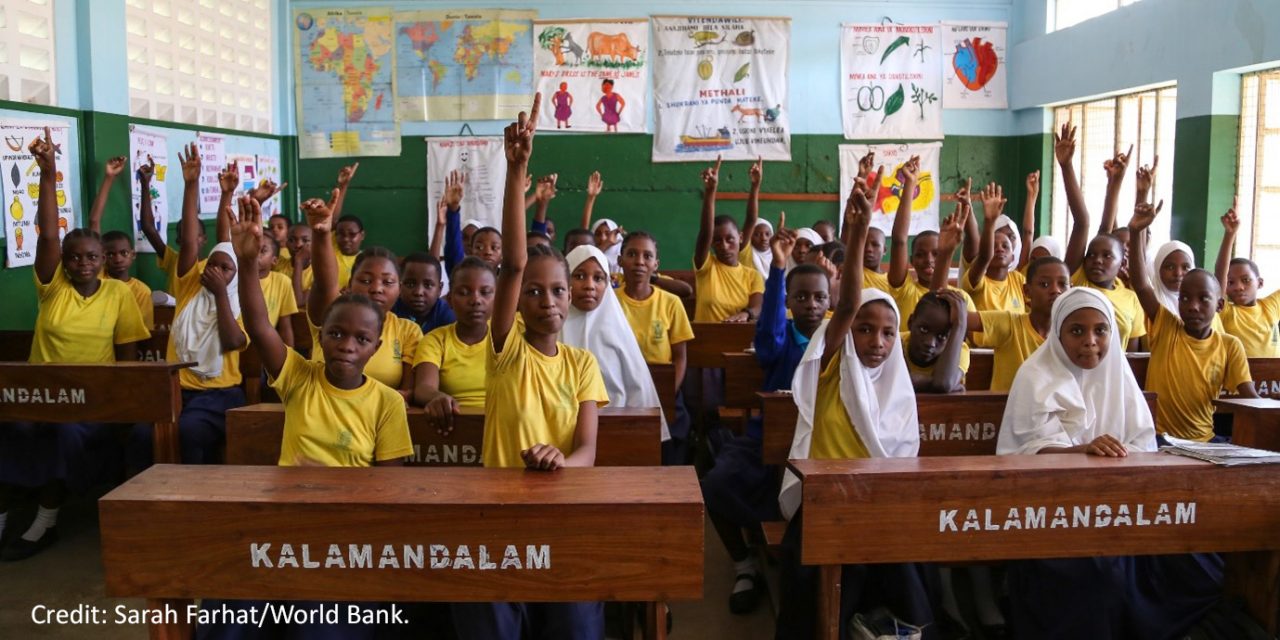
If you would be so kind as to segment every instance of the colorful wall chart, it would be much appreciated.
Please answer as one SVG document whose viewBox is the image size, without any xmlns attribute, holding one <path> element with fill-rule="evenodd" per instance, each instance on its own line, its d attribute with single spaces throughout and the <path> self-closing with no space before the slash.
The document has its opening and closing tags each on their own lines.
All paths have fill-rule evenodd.
<svg viewBox="0 0 1280 640">
<path fill-rule="evenodd" d="M 5 120 L 0 125 L 5 147 L 0 153 L 0 197 L 4 205 L 4 222 L 6 238 L 7 268 L 33 265 L 38 234 L 37 217 L 37 203 L 39 192 L 40 172 L 33 155 L 26 149 L 33 139 L 44 134 L 44 129 L 47 125 L 55 148 L 56 194 L 60 238 L 75 227 L 73 192 L 68 186 L 72 168 L 69 159 L 70 144 L 74 144 L 70 136 L 70 126 L 52 121 Z"/>
<path fill-rule="evenodd" d="M 924 143 L 866 145 L 852 144 L 839 146 L 841 210 L 857 175 L 859 160 L 870 151 L 875 151 L 875 167 L 884 166 L 883 175 L 875 176 L 872 181 L 876 186 L 876 197 L 873 207 L 871 226 L 880 229 L 887 235 L 891 233 L 894 218 L 902 198 L 910 197 L 912 205 L 910 236 L 928 230 L 937 231 L 939 227 L 939 213 L 940 191 L 938 174 L 941 142 Z M 904 195 L 900 169 L 914 155 L 921 157 L 918 181 L 912 193 Z"/>
<path fill-rule="evenodd" d="M 466 181 L 461 209 L 463 220 L 474 218 L 496 228 L 501 228 L 502 206 L 506 176 L 506 161 L 503 139 L 499 137 L 427 137 L 427 199 L 430 218 L 429 228 L 434 228 L 434 218 L 437 204 L 443 194 L 444 181 L 451 171 L 460 171 Z"/>
<path fill-rule="evenodd" d="M 538 126 L 542 131 L 583 132 L 617 132 L 644 133 L 646 126 L 649 43 L 648 19 L 610 20 L 546 20 L 533 22 L 535 45 L 534 59 L 538 90 L 542 93 L 543 103 Z"/>
<path fill-rule="evenodd" d="M 947 109 L 1004 109 L 1008 107 L 1006 58 L 1007 23 L 959 22 L 943 22 L 941 36 L 943 51 L 944 101 Z"/>
<path fill-rule="evenodd" d="M 200 205 L 200 213 L 216 213 L 220 202 L 221 190 L 218 175 L 226 166 L 225 137 L 219 134 L 198 133 L 196 139 L 197 149 L 201 159 L 201 173 L 199 181 Z"/>
<path fill-rule="evenodd" d="M 156 227 L 162 237 L 165 236 L 169 221 L 166 181 L 170 168 L 178 172 L 177 179 L 182 184 L 181 166 L 176 165 L 170 167 L 167 148 L 167 137 L 162 134 L 130 125 L 130 134 L 129 169 L 131 177 L 132 208 L 135 236 L 135 251 L 141 253 L 155 253 L 154 249 L 143 234 L 141 224 L 141 209 L 142 187 L 136 170 L 150 161 L 154 162 L 154 173 L 149 186 L 153 216 Z"/>
<path fill-rule="evenodd" d="M 936 25 L 868 24 L 845 24 L 841 31 L 842 118 L 845 137 L 851 139 L 939 139 L 943 137 L 942 114 L 942 80 L 940 27 Z"/>
<path fill-rule="evenodd" d="M 722 154 L 725 159 L 744 160 L 762 157 L 766 160 L 791 160 L 788 94 L 788 57 L 791 20 L 784 18 L 689 16 L 654 16 L 654 89 L 656 109 L 653 162 L 710 161 Z"/>
</svg>

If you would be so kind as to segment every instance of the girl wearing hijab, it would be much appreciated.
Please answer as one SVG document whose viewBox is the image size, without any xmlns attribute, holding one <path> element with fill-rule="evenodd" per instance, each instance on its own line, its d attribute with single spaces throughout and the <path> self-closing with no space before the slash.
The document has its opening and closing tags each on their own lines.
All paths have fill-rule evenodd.
<svg viewBox="0 0 1280 640">
<path fill-rule="evenodd" d="M 1179 293 L 1184 275 L 1196 268 L 1193 250 L 1186 243 L 1175 240 L 1166 243 L 1159 248 L 1148 272 L 1148 278 L 1160 304 L 1176 316 L 1180 315 L 1179 306 Z M 1215 314 L 1212 321 L 1212 327 L 1214 331 L 1226 333 L 1220 315 Z"/>
<path fill-rule="evenodd" d="M 1017 269 L 1022 253 L 1022 241 L 1016 225 L 1012 219 L 1001 213 L 1006 200 L 999 185 L 991 183 L 979 193 L 985 220 L 978 253 L 961 280 L 961 287 L 971 294 L 978 311 L 1006 310 L 1021 313 L 1025 311 L 1026 306 L 1023 294 L 1025 275 Z"/>
<path fill-rule="evenodd" d="M 770 248 L 770 240 L 774 234 L 774 227 L 769 221 L 761 218 L 756 223 L 749 238 L 743 244 L 739 260 L 744 264 L 752 266 L 761 273 L 762 278 L 768 278 L 772 257 L 772 252 Z"/>
<path fill-rule="evenodd" d="M 1033 260 L 1044 257 L 1052 257 L 1062 260 L 1064 255 L 1063 247 L 1056 239 L 1050 236 L 1042 236 L 1035 239 L 1030 246 L 1029 255 L 1029 259 Z"/>
</svg>

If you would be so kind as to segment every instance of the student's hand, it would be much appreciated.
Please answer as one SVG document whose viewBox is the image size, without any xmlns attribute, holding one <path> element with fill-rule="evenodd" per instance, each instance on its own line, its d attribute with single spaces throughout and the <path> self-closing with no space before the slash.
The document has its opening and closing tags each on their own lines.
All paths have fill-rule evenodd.
<svg viewBox="0 0 1280 640">
<path fill-rule="evenodd" d="M 155 163 L 153 157 L 148 154 L 146 163 L 139 166 L 136 171 L 139 180 L 142 186 L 146 186 L 149 185 L 154 175 L 155 169 Z"/>
<path fill-rule="evenodd" d="M 949 321 L 953 332 L 958 328 L 962 327 L 967 317 L 967 306 L 965 301 L 959 292 L 953 289 L 945 288 L 935 293 L 941 298 L 947 302 L 950 316 Z"/>
<path fill-rule="evenodd" d="M 899 171 L 904 185 L 917 183 L 919 175 L 919 170 L 920 156 L 912 156 L 902 167 Z"/>
<path fill-rule="evenodd" d="M 437 203 L 435 223 L 438 228 L 443 229 L 447 224 L 447 218 L 448 206 L 444 194 L 442 194 Z"/>
<path fill-rule="evenodd" d="M 1117 152 L 1113 158 L 1104 161 L 1103 166 L 1105 172 L 1108 178 L 1108 183 L 1117 183 L 1122 180 L 1133 152 L 1133 144 L 1126 154 Z"/>
<path fill-rule="evenodd" d="M 855 184 L 846 207 L 845 224 L 851 225 L 852 230 L 865 233 L 869 227 L 872 214 L 872 202 L 870 194 L 874 193 L 869 186 L 856 179 Z M 854 258 L 847 255 L 848 260 Z M 882 173 L 883 166 L 879 169 Z"/>
<path fill-rule="evenodd" d="M 179 160 L 184 181 L 189 184 L 196 183 L 199 179 L 201 171 L 201 160 L 194 141 L 185 147 L 185 156 L 182 150 L 179 153 Z"/>
<path fill-rule="evenodd" d="M 238 217 L 232 214 L 230 205 L 224 209 L 224 215 L 232 221 L 231 232 L 233 245 L 239 264 L 253 264 L 257 259 L 260 251 L 263 232 L 261 204 L 254 197 L 242 197 L 237 201 L 239 213 Z"/>
<path fill-rule="evenodd" d="M 264 202 L 282 191 L 287 186 L 287 182 L 277 185 L 271 179 L 263 179 L 257 184 L 251 193 L 252 197 L 260 203 Z"/>
<path fill-rule="evenodd" d="M 233 193 L 240 184 L 240 178 L 238 168 L 238 160 L 227 164 L 225 168 L 217 174 L 221 193 L 224 195 Z"/>
<path fill-rule="evenodd" d="M 301 249 L 295 252 L 291 253 L 290 260 L 293 267 L 296 271 L 304 270 L 310 266 L 310 254 L 311 250 L 308 244 Z"/>
<path fill-rule="evenodd" d="M 813 260 L 813 263 L 823 269 L 829 280 L 836 280 L 840 272 L 839 267 L 832 262 L 826 255 L 819 251 Z"/>
<path fill-rule="evenodd" d="M 1106 457 L 1127 457 L 1128 453 L 1126 448 L 1120 441 L 1110 434 L 1105 434 L 1096 438 L 1086 446 L 1085 454 Z"/>
<path fill-rule="evenodd" d="M 751 165 L 748 172 L 750 181 L 751 189 L 756 190 L 760 188 L 763 173 L 762 156 L 758 156 L 757 161 Z"/>
<path fill-rule="evenodd" d="M 523 189 L 526 194 L 526 197 L 528 197 L 528 193 L 533 184 L 533 177 L 531 173 L 526 172 L 523 178 Z"/>
<path fill-rule="evenodd" d="M 454 427 L 453 416 L 460 414 L 460 406 L 454 397 L 441 393 L 428 402 L 424 407 L 424 411 L 429 423 L 435 427 L 440 435 L 445 436 L 450 435 Z"/>
<path fill-rule="evenodd" d="M 359 162 L 341 168 L 337 176 L 337 187 L 341 190 L 345 191 L 348 187 L 351 181 L 358 170 Z"/>
<path fill-rule="evenodd" d="M 219 269 L 204 268 L 202 271 L 200 279 L 202 286 L 208 290 L 216 296 L 223 296 L 227 294 L 227 288 L 234 274 L 229 274 L 223 275 L 223 271 Z M 256 260 L 256 254 L 250 259 Z"/>
<path fill-rule="evenodd" d="M 32 140 L 27 149 L 34 157 L 35 161 L 41 172 L 41 176 L 53 179 L 56 174 L 55 158 L 56 152 L 51 140 L 51 132 L 49 127 L 44 127 L 44 138 L 38 136 Z"/>
<path fill-rule="evenodd" d="M 504 131 L 504 145 L 506 157 L 509 164 L 526 165 L 531 157 L 533 141 L 536 131 L 536 125 L 540 110 L 541 92 L 535 94 L 530 113 L 520 112 L 515 122 L 507 126 Z"/>
<path fill-rule="evenodd" d="M 785 268 L 792 254 L 797 237 L 792 230 L 785 228 L 785 212 L 780 212 L 778 228 L 769 241 L 772 255 L 772 267 L 777 268 Z"/>
<path fill-rule="evenodd" d="M 123 172 L 127 165 L 127 158 L 124 156 L 118 156 L 109 159 L 104 166 L 104 176 L 108 179 L 114 179 Z"/>
<path fill-rule="evenodd" d="M 1238 232 L 1240 224 L 1236 211 L 1238 206 L 1238 196 L 1234 196 L 1231 208 L 1220 218 L 1226 234 L 1234 236 Z"/>
<path fill-rule="evenodd" d="M 940 227 L 938 243 L 939 247 L 954 249 L 962 243 L 965 229 L 967 223 L 970 210 L 961 203 L 957 203 L 955 211 L 945 219 Z M 950 254 L 945 257 L 950 258 Z"/>
<path fill-rule="evenodd" d="M 875 166 L 875 155 L 874 151 L 870 151 L 859 160 L 857 177 L 861 178 L 869 183 L 873 182 L 870 178 L 879 176 L 882 170 L 878 170 L 874 175 L 871 172 L 872 167 Z"/>
<path fill-rule="evenodd" d="M 1002 187 L 993 181 L 981 190 L 979 197 L 983 204 L 984 214 L 984 218 L 987 224 L 992 224 L 995 220 L 999 218 L 1007 201 L 1004 197 Z"/>
<path fill-rule="evenodd" d="M 953 197 L 958 204 L 966 208 L 971 207 L 972 187 L 972 177 L 968 177 L 963 184 L 953 195 Z"/>
<path fill-rule="evenodd" d="M 302 203 L 301 208 L 307 220 L 308 224 L 314 231 L 328 233 L 332 228 L 332 214 L 339 192 L 337 188 L 331 192 L 331 198 L 327 203 L 319 198 L 312 198 Z"/>
<path fill-rule="evenodd" d="M 723 320 L 723 323 L 731 323 L 735 324 L 746 323 L 750 321 L 750 315 L 748 311 L 744 310 L 729 316 Z"/>
<path fill-rule="evenodd" d="M 445 180 L 445 187 L 443 195 L 443 201 L 448 210 L 453 211 L 458 210 L 465 193 L 465 185 L 467 181 L 467 175 L 456 170 L 449 173 Z"/>
<path fill-rule="evenodd" d="M 1152 186 L 1158 165 L 1158 155 L 1153 158 L 1153 164 L 1139 167 L 1136 172 L 1135 183 L 1136 194 L 1140 197 L 1148 193 Z"/>
<path fill-rule="evenodd" d="M 1076 142 L 1075 138 L 1076 134 L 1076 127 L 1069 122 L 1061 126 L 1061 133 L 1054 132 L 1054 153 L 1058 162 L 1063 165 L 1070 165 L 1074 155 Z"/>
<path fill-rule="evenodd" d="M 1133 217 L 1128 225 L 1131 233 L 1138 233 L 1150 227 L 1156 217 L 1162 209 L 1163 205 L 1163 199 L 1156 207 L 1149 203 L 1141 202 L 1136 205 Z"/>
<path fill-rule="evenodd" d="M 1035 200 L 1039 193 L 1040 189 L 1040 170 L 1035 170 L 1037 171 L 1028 174 L 1025 181 L 1027 194 L 1029 200 Z"/>
<path fill-rule="evenodd" d="M 707 168 L 702 171 L 701 176 L 705 194 L 713 194 L 717 191 L 719 173 L 722 162 L 722 155 L 718 155 L 715 166 Z"/>
<path fill-rule="evenodd" d="M 586 194 L 589 199 L 595 199 L 602 191 L 603 187 L 603 183 L 601 175 L 599 171 L 594 171 L 588 178 L 586 190 Z"/>
<path fill-rule="evenodd" d="M 541 205 L 547 203 L 557 195 L 556 187 L 558 179 L 558 173 L 552 173 L 538 179 L 534 200 Z"/>
<path fill-rule="evenodd" d="M 549 444 L 536 444 L 528 449 L 521 452 L 521 456 L 526 465 L 526 469 L 552 471 L 564 467 L 565 456 L 558 448 Z"/>
</svg>

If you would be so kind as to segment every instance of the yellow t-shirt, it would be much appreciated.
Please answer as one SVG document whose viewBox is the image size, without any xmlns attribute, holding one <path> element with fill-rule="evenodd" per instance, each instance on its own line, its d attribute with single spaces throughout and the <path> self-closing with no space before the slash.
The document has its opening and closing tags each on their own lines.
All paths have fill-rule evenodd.
<svg viewBox="0 0 1280 640">
<path fill-rule="evenodd" d="M 364 371 L 365 375 L 393 389 L 399 389 L 402 383 L 404 365 L 413 366 L 415 357 L 422 334 L 420 326 L 411 321 L 387 312 L 380 337 L 382 342 L 378 349 L 365 365 Z M 311 361 L 323 361 L 323 350 L 320 346 L 320 328 L 308 320 L 313 345 Z"/>
<path fill-rule="evenodd" d="M 877 289 L 887 293 L 893 293 L 888 281 L 887 274 L 873 271 L 864 267 L 863 270 L 863 289 Z"/>
<path fill-rule="evenodd" d="M 753 294 L 764 292 L 764 282 L 758 270 L 740 261 L 738 265 L 731 267 L 722 263 L 713 255 L 708 255 L 700 269 L 695 264 L 695 286 L 696 296 L 694 320 L 698 322 L 719 322 L 747 308 L 749 297 Z"/>
<path fill-rule="evenodd" d="M 936 359 L 934 364 L 927 366 L 918 366 L 907 356 L 909 340 L 911 335 L 910 331 L 904 331 L 899 333 L 902 344 L 904 357 L 909 371 L 912 375 L 919 375 L 932 376 L 935 370 L 937 363 Z M 969 345 L 963 342 L 962 343 L 958 366 L 962 374 L 961 381 L 963 383 L 964 377 L 970 367 L 971 356 Z"/>
<path fill-rule="evenodd" d="M 485 357 L 490 349 L 491 341 L 488 331 L 481 341 L 473 345 L 467 345 L 457 337 L 457 323 L 451 323 L 428 332 L 419 343 L 413 363 L 415 367 L 425 363 L 434 364 L 439 370 L 439 390 L 453 397 L 463 407 L 483 408 L 485 400 Z"/>
<path fill-rule="evenodd" d="M 1030 314 L 995 310 L 979 312 L 983 326 L 983 346 L 994 349 L 990 391 L 1009 391 L 1020 365 L 1045 341 L 1034 328 L 1030 320 Z"/>
<path fill-rule="evenodd" d="M 279 394 L 284 404 L 285 420 L 279 466 L 370 467 L 376 461 L 392 460 L 412 455 L 413 451 L 403 398 L 394 390 L 366 376 L 361 386 L 351 390 L 338 389 L 328 381 L 322 363 L 307 361 L 291 349 L 286 349 L 286 360 L 278 376 L 270 384 Z"/>
<path fill-rule="evenodd" d="M 179 252 L 173 250 L 171 246 L 166 245 L 164 252 L 156 256 L 157 264 L 158 268 L 166 274 L 166 290 L 176 297 L 177 283 L 178 276 L 177 271 L 179 259 Z M 207 259 L 198 259 L 192 270 L 202 273 Z"/>
<path fill-rule="evenodd" d="M 1222 312 L 1218 316 L 1222 322 L 1223 330 L 1241 341 L 1247 357 L 1280 357 L 1280 290 L 1258 300 L 1254 306 L 1239 306 L 1227 301 Z"/>
<path fill-rule="evenodd" d="M 1161 306 L 1149 336 L 1151 355 L 1147 373 L 1146 388 L 1157 393 L 1156 430 L 1179 438 L 1207 441 L 1214 435 L 1213 426 L 1214 401 L 1223 389 L 1234 390 L 1242 383 L 1252 380 L 1243 346 L 1237 337 L 1214 331 L 1205 340 L 1197 340 L 1186 334 L 1182 320 Z"/>
<path fill-rule="evenodd" d="M 962 288 L 971 294 L 975 305 L 979 311 L 1010 311 L 1021 314 L 1027 312 L 1023 288 L 1025 281 L 1025 274 L 1015 270 L 1009 270 L 1005 281 L 997 281 L 983 274 L 976 286 L 970 284 L 970 279 L 967 274 L 962 274 L 961 279 Z"/>
<path fill-rule="evenodd" d="M 32 270 L 38 301 L 38 309 L 29 363 L 110 363 L 116 361 L 114 346 L 144 340 L 150 336 L 137 305 L 127 285 L 117 280 L 103 279 L 97 291 L 86 299 L 78 293 L 60 264 L 49 284 L 42 284 Z"/>
<path fill-rule="evenodd" d="M 152 299 L 152 290 L 146 284 L 136 277 L 131 277 L 128 281 L 124 283 L 129 289 L 133 297 L 139 308 L 145 327 L 149 330 L 154 330 L 154 303 Z"/>
<path fill-rule="evenodd" d="M 677 296 L 654 287 L 648 299 L 638 301 L 627 296 L 623 288 L 616 289 L 617 296 L 629 324 L 635 334 L 646 363 L 653 364 L 670 364 L 672 360 L 672 345 L 692 340 L 694 336 L 683 304 Z"/>
<path fill-rule="evenodd" d="M 273 270 L 278 271 L 283 271 L 287 266 L 291 271 L 291 251 L 286 247 L 282 246 L 279 251 L 275 262 L 273 266 Z"/>
<path fill-rule="evenodd" d="M 359 254 L 348 256 L 335 249 L 335 255 L 337 260 L 338 272 L 338 285 L 340 290 L 348 288 L 352 273 L 352 269 Z M 310 289 L 310 283 L 304 282 L 304 289 Z M 307 274 L 304 273 L 304 279 Z"/>
<path fill-rule="evenodd" d="M 536 444 L 551 444 L 567 456 L 573 453 L 579 406 L 581 402 L 594 401 L 602 407 L 608 404 L 608 397 L 596 359 L 589 351 L 558 343 L 556 356 L 547 356 L 528 343 L 523 335 L 512 332 L 508 337 L 502 353 L 494 353 L 491 342 L 486 357 L 486 374 L 490 387 L 485 402 L 485 420 L 482 452 L 483 466 L 501 468 L 524 467 L 521 452 Z"/>
<path fill-rule="evenodd" d="M 303 278 L 302 287 L 303 291 L 307 291 L 312 288 L 314 281 L 314 274 L 311 266 L 309 266 L 303 271 L 302 278 Z M 292 288 L 293 267 L 291 263 L 286 263 L 282 266 L 280 262 L 277 262 L 275 271 L 281 273 L 288 279 Z"/>
<path fill-rule="evenodd" d="M 849 417 L 848 412 L 840 396 L 840 361 L 844 354 L 838 350 L 818 379 L 814 413 L 814 422 L 811 440 L 810 459 L 838 459 L 869 458 L 870 454 L 857 432 Z"/>
<path fill-rule="evenodd" d="M 195 373 L 189 368 L 182 369 L 179 374 L 180 383 L 183 389 L 194 390 L 220 389 L 240 385 L 242 380 L 239 364 L 239 351 L 223 352 L 222 372 L 218 377 L 205 379 Z M 201 277 L 205 265 L 203 261 L 176 280 L 174 295 L 176 302 L 174 314 L 175 322 L 185 308 L 203 288 Z M 167 362 L 179 362 L 176 352 L 175 335 L 171 334 L 167 345 L 166 358 Z M 243 317 L 236 319 L 238 325 L 243 332 Z M 248 345 L 248 334 L 246 333 L 246 346 Z"/>
<path fill-rule="evenodd" d="M 890 286 L 888 293 L 893 297 L 899 309 L 901 315 L 900 322 L 900 332 L 907 331 L 908 320 L 920 300 L 930 290 L 909 275 L 900 286 L 895 288 Z M 968 293 L 955 287 L 949 286 L 948 289 L 956 291 L 965 299 L 967 310 L 976 312 L 976 308 L 973 300 Z"/>
<path fill-rule="evenodd" d="M 291 280 L 286 276 L 275 271 L 268 273 L 267 277 L 260 279 L 261 286 L 266 304 L 269 322 L 273 327 L 277 325 L 281 316 L 289 316 L 299 312 L 293 290 Z"/>
<path fill-rule="evenodd" d="M 1116 313 L 1116 320 L 1121 341 L 1121 351 L 1127 350 L 1129 340 L 1146 336 L 1148 332 L 1145 313 L 1135 292 L 1117 278 L 1113 289 L 1105 289 L 1090 283 L 1080 267 L 1071 278 L 1072 286 L 1084 286 L 1100 291 L 1112 303 Z"/>
</svg>

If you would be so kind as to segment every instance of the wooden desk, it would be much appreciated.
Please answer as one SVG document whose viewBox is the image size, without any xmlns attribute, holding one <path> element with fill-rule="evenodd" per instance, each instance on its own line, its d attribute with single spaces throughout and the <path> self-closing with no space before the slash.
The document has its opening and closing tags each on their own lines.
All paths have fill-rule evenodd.
<svg viewBox="0 0 1280 640">
<path fill-rule="evenodd" d="M 152 606 L 171 605 L 185 613 L 185 601 L 196 598 L 470 602 L 499 601 L 638 601 L 701 600 L 703 593 L 703 503 L 696 475 L 690 467 L 615 468 L 571 468 L 548 473 L 512 469 L 306 468 L 155 465 L 99 500 L 105 592 L 112 597 L 146 597 Z M 152 637 L 180 637 L 181 624 L 152 629 Z M 284 546 L 289 545 L 295 564 L 290 564 Z"/>
<path fill-rule="evenodd" d="M 965 377 L 965 388 L 969 391 L 989 390 L 992 379 L 994 350 L 985 348 L 970 348 L 970 365 Z"/>
<path fill-rule="evenodd" d="M 1280 398 L 1280 358 L 1249 358 L 1249 367 L 1258 395 L 1266 397 Z"/>
<path fill-rule="evenodd" d="M 661 466 L 660 423 L 658 409 L 606 408 L 600 410 L 597 443 L 596 467 L 633 466 Z M 482 410 L 466 408 L 455 419 L 454 431 L 448 436 L 443 436 L 430 424 L 421 409 L 414 408 L 409 411 L 410 432 L 416 453 L 407 464 L 414 466 L 480 466 L 484 416 Z M 279 459 L 284 426 L 284 412 L 282 404 L 258 404 L 227 411 L 226 417 L 226 463 L 232 465 L 276 465 Z"/>
<path fill-rule="evenodd" d="M 1215 401 L 1217 411 L 1233 414 L 1232 442 L 1243 446 L 1280 452 L 1280 400 L 1266 398 L 1258 399 L 1236 398 L 1223 398 Z"/>
<path fill-rule="evenodd" d="M 740 351 L 722 353 L 722 360 L 725 372 L 724 379 L 724 391 L 722 402 L 724 407 L 752 412 L 761 410 L 760 401 L 757 395 L 764 384 L 764 372 L 754 354 Z"/>
<path fill-rule="evenodd" d="M 1126 353 L 1126 358 L 1133 372 L 1135 378 L 1140 388 L 1145 388 L 1146 384 L 1147 371 L 1150 359 L 1150 352 L 1135 352 L 1133 353 Z"/>
<path fill-rule="evenodd" d="M 152 331 L 151 336 L 147 339 L 138 343 L 137 354 L 138 361 L 143 362 L 166 362 L 167 352 L 170 334 L 167 328 Z"/>
<path fill-rule="evenodd" d="M 180 462 L 180 453 L 177 422 L 183 406 L 178 373 L 191 364 L 129 362 L 109 364 L 39 364 L 0 362 L 0 414 L 7 420 L 55 423 L 76 422 L 133 423 L 154 423 L 154 457 L 156 462 Z"/>
<path fill-rule="evenodd" d="M 154 325 L 153 332 L 158 331 L 169 332 L 175 316 L 175 307 L 167 305 L 155 305 L 153 308 L 153 315 Z"/>
<path fill-rule="evenodd" d="M 1251 613 L 1274 634 L 1277 627 L 1277 554 L 1280 544 L 1280 468 L 1272 466 L 1221 467 L 1173 455 L 1150 453 L 1119 460 L 1080 455 L 1006 456 L 845 460 L 795 460 L 789 464 L 803 482 L 803 564 L 822 566 L 819 637 L 835 639 L 838 625 L 839 581 L 841 564 L 897 562 L 946 562 L 1203 552 L 1267 552 L 1228 556 L 1228 589 L 1246 596 Z M 1019 530 L 1005 526 L 1011 521 L 1023 525 Z M 1132 524 L 1118 524 L 1127 516 Z"/>
<path fill-rule="evenodd" d="M 674 425 L 677 419 L 676 407 L 677 403 L 677 387 L 675 383 L 675 373 L 674 366 L 670 364 L 648 364 L 649 371 L 657 392 L 668 425 Z"/>
<path fill-rule="evenodd" d="M 695 322 L 691 325 L 695 337 L 687 343 L 687 359 L 689 368 L 702 368 L 719 369 L 724 367 L 723 354 L 727 352 L 741 352 L 752 344 L 756 328 L 755 323 L 729 323 Z"/>
</svg>

